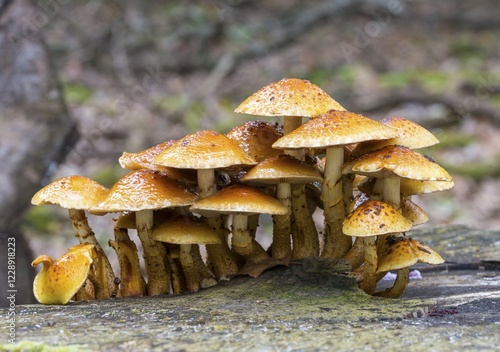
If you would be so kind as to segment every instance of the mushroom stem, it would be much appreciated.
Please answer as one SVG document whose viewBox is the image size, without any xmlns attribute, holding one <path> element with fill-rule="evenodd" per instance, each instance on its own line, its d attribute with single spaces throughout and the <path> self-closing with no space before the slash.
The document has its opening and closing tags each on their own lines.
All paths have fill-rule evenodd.
<svg viewBox="0 0 500 352">
<path fill-rule="evenodd" d="M 145 261 L 145 265 L 147 280 L 147 287 L 148 295 L 153 296 L 163 294 L 168 294 L 170 290 L 170 277 L 164 262 L 164 254 L 161 245 L 152 239 L 153 221 L 153 210 L 141 210 L 136 212 L 136 216 L 137 232 L 143 247 L 143 256 Z"/>
<path fill-rule="evenodd" d="M 259 220 L 260 214 L 253 214 L 248 216 L 248 229 L 252 238 L 255 238 L 258 225 L 259 225 Z M 227 215 L 223 215 L 224 217 L 229 216 Z"/>
<path fill-rule="evenodd" d="M 320 257 L 329 258 L 340 258 L 347 254 L 352 245 L 352 238 L 343 234 L 342 229 L 343 221 L 346 215 L 344 204 L 344 194 L 342 184 L 342 175 L 341 170 L 344 158 L 344 151 L 343 147 L 331 147 L 326 149 L 326 160 L 324 174 L 324 181 L 322 189 L 322 199 L 324 207 L 324 242 L 323 251 Z"/>
<path fill-rule="evenodd" d="M 171 270 L 171 278 L 172 290 L 173 294 L 182 294 L 187 289 L 184 275 L 180 266 L 179 255 L 180 250 L 178 247 L 174 249 L 172 247 L 167 255 L 167 257 Z"/>
<path fill-rule="evenodd" d="M 302 117 L 300 116 L 284 116 L 284 123 L 283 127 L 284 135 L 285 135 L 293 131 L 302 125 Z M 299 160 L 303 160 L 305 155 L 305 153 L 304 149 L 296 149 L 292 150 L 285 150 L 285 153 L 289 155 L 293 156 Z"/>
<path fill-rule="evenodd" d="M 206 245 L 207 254 L 217 280 L 225 280 L 232 276 L 237 274 L 238 268 L 236 258 L 227 245 L 227 241 L 221 216 L 219 215 L 213 218 L 207 218 L 207 224 L 216 231 L 223 240 L 223 244 L 210 244 Z M 215 174 L 214 169 L 199 169 L 197 172 L 199 193 L 201 198 L 205 198 L 215 193 L 216 189 Z"/>
<path fill-rule="evenodd" d="M 120 269 L 120 293 L 122 297 L 139 296 L 145 296 L 147 293 L 145 280 L 142 275 L 136 245 L 129 237 L 126 229 L 121 228 L 114 226 L 114 234 L 115 240 L 109 240 L 109 245 L 116 251 Z"/>
<path fill-rule="evenodd" d="M 376 237 L 374 236 L 363 237 L 364 259 L 364 274 L 362 283 L 361 288 L 368 294 L 374 294 L 376 287 L 376 273 L 378 257 L 377 256 Z"/>
<path fill-rule="evenodd" d="M 86 243 L 95 244 L 94 248 L 98 258 L 94 259 L 93 270 L 90 271 L 89 278 L 92 282 L 95 288 L 96 299 L 105 299 L 116 296 L 117 292 L 117 288 L 115 284 L 115 276 L 111 265 L 104 251 L 95 237 L 94 233 L 90 227 L 84 210 L 74 209 L 68 209 L 71 224 L 76 236 L 80 243 Z"/>
<path fill-rule="evenodd" d="M 306 189 L 304 184 L 296 184 L 291 185 L 292 203 L 292 215 L 294 219 L 296 231 L 292 232 L 293 245 L 292 254 L 292 259 L 299 259 L 307 257 L 319 257 L 319 240 L 315 224 L 310 213 L 306 197 Z"/>
<path fill-rule="evenodd" d="M 258 242 L 253 239 L 248 230 L 248 215 L 233 214 L 232 231 L 232 245 L 235 252 L 243 256 L 247 260 L 252 262 L 257 263 L 264 259 L 268 259 L 269 257 L 267 253 Z"/>
<path fill-rule="evenodd" d="M 193 258 L 194 263 L 199 276 L 199 280 L 201 288 L 205 288 L 213 286 L 217 284 L 217 282 L 214 277 L 212 273 L 205 264 L 201 256 L 200 249 L 199 245 L 195 244 L 191 248 L 191 254 Z"/>
<path fill-rule="evenodd" d="M 291 229 L 291 214 L 292 210 L 291 191 L 290 183 L 278 183 L 276 197 L 288 209 L 288 213 L 285 215 L 273 215 L 273 240 L 271 249 L 273 258 L 285 258 L 291 256 L 291 243 L 290 239 Z"/>
<path fill-rule="evenodd" d="M 375 293 L 372 295 L 376 296 L 388 298 L 399 298 L 403 293 L 408 285 L 409 281 L 409 271 L 410 273 L 409 267 L 398 269 L 396 279 L 392 287 Z"/>
<path fill-rule="evenodd" d="M 199 276 L 191 252 L 192 244 L 181 244 L 180 247 L 180 256 L 179 254 L 180 261 L 186 282 L 187 287 L 190 292 L 196 292 L 200 289 Z"/>
<path fill-rule="evenodd" d="M 354 243 L 350 249 L 347 253 L 342 259 L 346 260 L 350 265 L 352 270 L 358 269 L 363 263 L 364 257 L 363 238 L 361 237 L 357 237 L 354 242 Z"/>
<path fill-rule="evenodd" d="M 378 179 L 375 184 L 374 189 L 379 189 L 379 182 L 382 186 L 382 200 L 390 204 L 396 209 L 401 212 L 401 206 L 400 183 L 401 178 L 397 177 L 388 177 L 390 178 Z M 388 234 L 380 236 L 377 240 L 377 250 L 379 255 L 383 255 L 389 247 L 389 244 L 387 240 L 389 236 L 395 234 Z"/>
</svg>

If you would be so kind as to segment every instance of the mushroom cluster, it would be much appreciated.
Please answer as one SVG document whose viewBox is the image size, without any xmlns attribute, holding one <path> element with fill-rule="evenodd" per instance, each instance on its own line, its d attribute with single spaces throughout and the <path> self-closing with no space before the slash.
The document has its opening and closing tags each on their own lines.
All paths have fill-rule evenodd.
<svg viewBox="0 0 500 352">
<path fill-rule="evenodd" d="M 42 304 L 65 304 L 69 299 L 80 300 L 190 292 L 215 285 L 220 280 L 228 280 L 250 265 L 260 266 L 264 263 L 280 263 L 312 257 L 347 261 L 365 293 L 386 297 L 399 297 L 407 286 L 410 266 L 418 262 L 440 264 L 444 260 L 428 246 L 405 236 L 409 229 L 428 220 L 423 210 L 411 201 L 410 196 L 449 189 L 454 185 L 450 175 L 430 158 L 413 151 L 439 142 L 431 133 L 415 123 L 399 117 L 388 118 L 379 122 L 347 110 L 317 86 L 306 80 L 291 78 L 267 85 L 246 99 L 235 111 L 256 116 L 284 116 L 284 124 L 256 121 L 251 121 L 234 128 L 225 135 L 209 130 L 199 131 L 178 140 L 167 141 L 137 153 L 123 153 L 119 160 L 120 165 L 129 171 L 109 189 L 86 177 L 70 176 L 55 181 L 34 194 L 32 204 L 54 204 L 69 209 L 70 220 L 80 244 L 55 261 L 46 256 L 39 256 L 32 265 L 44 264 L 35 281 L 34 294 Z M 113 228 L 114 238 L 108 243 L 116 251 L 120 272 L 117 277 L 88 223 L 85 211 L 93 215 L 116 213 Z M 260 214 L 270 214 L 273 219 L 272 245 L 265 249 L 255 236 Z M 398 275 L 393 287 L 376 293 L 376 283 L 390 270 L 397 270 Z M 324 211 L 324 230 L 318 232 L 312 215 L 318 208 Z M 141 245 L 144 266 L 139 258 L 137 245 L 129 236 L 128 229 L 135 229 Z"/>
</svg>

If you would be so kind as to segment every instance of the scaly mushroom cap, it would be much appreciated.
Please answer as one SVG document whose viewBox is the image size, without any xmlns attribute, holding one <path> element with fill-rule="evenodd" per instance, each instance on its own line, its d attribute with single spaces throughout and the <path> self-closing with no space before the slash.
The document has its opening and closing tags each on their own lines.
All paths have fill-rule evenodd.
<svg viewBox="0 0 500 352">
<path fill-rule="evenodd" d="M 36 300 L 43 304 L 66 304 L 76 293 L 85 282 L 87 278 L 92 260 L 92 253 L 94 246 L 93 244 L 80 244 L 69 249 L 67 253 L 54 261 L 49 256 L 43 255 L 39 256 L 31 263 L 34 268 L 40 263 L 44 264 L 42 270 L 36 275 L 33 286 L 33 290 Z"/>
<path fill-rule="evenodd" d="M 216 132 L 204 130 L 186 136 L 178 141 L 155 157 L 154 164 L 163 166 L 190 169 L 209 169 L 222 168 L 237 165 L 254 165 L 257 163 L 244 153 L 235 142 L 231 140 L 227 137 Z"/>
<path fill-rule="evenodd" d="M 58 205 L 64 208 L 69 209 L 88 210 L 107 196 L 109 190 L 97 182 L 86 177 L 74 175 L 61 178 L 51 183 L 40 190 L 32 197 L 31 203 L 35 205 L 52 204 Z"/>
<path fill-rule="evenodd" d="M 364 143 L 360 143 L 351 149 L 351 155 L 355 156 L 359 156 L 366 153 L 383 147 L 389 145 L 398 145 L 405 146 L 412 149 L 417 149 L 431 146 L 439 143 L 439 140 L 430 132 L 416 123 L 400 117 L 390 117 L 382 119 L 381 123 L 396 131 L 398 135 L 397 137 L 381 141 L 371 141 Z"/>
<path fill-rule="evenodd" d="M 445 262 L 439 254 L 423 243 L 410 238 L 397 238 L 397 241 L 392 245 L 387 250 L 380 259 L 378 264 L 377 273 L 400 269 L 414 265 L 418 262 L 422 262 L 428 264 L 440 264 Z"/>
<path fill-rule="evenodd" d="M 402 178 L 400 184 L 400 192 L 402 196 L 408 196 L 424 194 L 442 191 L 450 189 L 454 186 L 454 181 L 429 181 L 415 180 L 406 178 Z M 359 191 L 369 194 L 371 194 L 377 178 L 358 175 L 355 176 L 366 177 L 356 184 Z"/>
<path fill-rule="evenodd" d="M 346 110 L 342 106 L 316 85 L 307 80 L 292 78 L 285 78 L 277 82 L 269 84 L 262 88 L 242 102 L 235 110 L 236 113 L 242 113 L 260 116 L 293 116 L 314 117 L 320 115 L 329 110 Z"/>
<path fill-rule="evenodd" d="M 367 200 L 358 206 L 344 221 L 342 230 L 345 235 L 356 237 L 362 237 L 386 234 L 388 233 L 403 232 L 407 231 L 412 228 L 412 223 L 398 212 L 396 209 L 387 203 L 374 200 Z"/>
<path fill-rule="evenodd" d="M 270 157 L 280 155 L 282 152 L 276 149 L 272 148 L 272 144 L 281 137 L 283 136 L 283 125 L 276 123 L 271 123 L 260 121 L 249 121 L 242 125 L 232 128 L 226 135 L 227 137 L 237 143 L 240 148 L 250 157 L 257 162 L 260 162 Z"/>
<path fill-rule="evenodd" d="M 444 263 L 444 260 L 438 253 L 422 242 L 415 240 L 411 238 L 407 238 L 408 241 L 419 262 L 430 264 L 440 264 Z"/>
<path fill-rule="evenodd" d="M 409 267 L 417 263 L 418 259 L 408 241 L 404 238 L 398 238 L 396 243 L 390 246 L 387 250 L 378 261 L 377 272 L 378 273 L 401 269 L 404 268 Z"/>
<path fill-rule="evenodd" d="M 266 184 L 289 183 L 299 183 L 322 182 L 323 178 L 320 172 L 313 166 L 297 159 L 289 155 L 281 155 L 269 158 L 261 162 L 248 171 L 239 181 L 248 182 Z"/>
<path fill-rule="evenodd" d="M 125 175 L 116 182 L 110 190 L 107 198 L 90 210 L 95 211 L 110 212 L 127 211 L 138 211 L 148 209 L 157 209 L 190 205 L 196 201 L 197 197 L 195 194 L 187 190 L 165 175 L 157 171 L 149 170 L 136 170 Z"/>
<path fill-rule="evenodd" d="M 398 135 L 395 131 L 377 121 L 373 120 L 361 115 L 346 111 L 342 111 L 330 110 L 322 115 L 308 121 L 293 131 L 281 138 L 273 144 L 273 148 L 282 149 L 323 148 L 325 147 L 345 145 L 370 140 L 378 140 L 392 138 Z"/>
<path fill-rule="evenodd" d="M 209 216 L 215 213 L 224 214 L 240 214 L 244 215 L 261 214 L 268 214 L 283 215 L 287 213 L 288 209 L 278 200 L 258 189 L 247 185 L 237 184 L 223 189 L 209 197 L 201 199 L 191 206 L 190 211 L 205 216 Z"/>
<path fill-rule="evenodd" d="M 195 217 L 185 216 L 179 216 L 166 221 L 154 229 L 152 237 L 156 241 L 165 242 L 175 244 L 219 244 L 223 243 L 221 237 L 211 228 L 204 222 L 195 220 Z"/>
<path fill-rule="evenodd" d="M 177 180 L 181 180 L 192 183 L 196 183 L 196 173 L 192 170 L 187 170 L 162 166 L 156 165 L 153 162 L 155 157 L 175 143 L 177 140 L 170 140 L 165 142 L 161 143 L 137 153 L 133 153 L 123 152 L 122 156 L 119 158 L 119 162 L 122 168 L 130 170 L 134 170 L 145 169 L 161 171 L 171 178 Z"/>
<path fill-rule="evenodd" d="M 368 153 L 345 164 L 342 171 L 344 174 L 353 173 L 380 178 L 397 176 L 410 179 L 431 181 L 451 181 L 452 179 L 448 172 L 436 163 L 430 160 L 426 157 L 413 151 L 407 147 L 391 145 Z"/>
</svg>

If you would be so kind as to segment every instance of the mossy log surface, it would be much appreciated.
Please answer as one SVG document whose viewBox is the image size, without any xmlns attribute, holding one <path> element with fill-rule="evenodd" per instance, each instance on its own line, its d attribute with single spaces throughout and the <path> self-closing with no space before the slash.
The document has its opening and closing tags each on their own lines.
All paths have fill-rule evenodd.
<svg viewBox="0 0 500 352">
<path fill-rule="evenodd" d="M 211 351 L 338 350 L 405 350 L 409 348 L 413 351 L 444 350 L 499 350 L 500 344 L 500 231 L 485 231 L 454 226 L 416 230 L 407 234 L 430 245 L 441 253 L 448 263 L 435 267 L 420 267 L 424 279 L 412 281 L 401 299 L 387 299 L 371 297 L 359 290 L 352 278 L 337 274 L 345 269 L 340 263 L 309 260 L 293 263 L 288 267 L 276 267 L 265 272 L 258 278 L 240 277 L 194 294 L 121 299 L 72 303 L 62 306 L 26 305 L 17 307 L 17 345 L 2 345 L 2 349 L 11 350 L 37 347 L 41 350 L 94 350 L 111 351 L 128 350 Z M 387 286 L 391 282 L 382 282 L 381 286 Z"/>
</svg>

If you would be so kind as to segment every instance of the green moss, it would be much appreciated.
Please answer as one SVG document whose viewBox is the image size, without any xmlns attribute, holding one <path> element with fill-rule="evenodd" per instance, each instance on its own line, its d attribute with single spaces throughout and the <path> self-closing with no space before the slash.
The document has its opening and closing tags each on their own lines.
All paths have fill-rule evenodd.
<svg viewBox="0 0 500 352">
<path fill-rule="evenodd" d="M 88 87 L 81 84 L 71 83 L 64 83 L 62 87 L 63 89 L 63 93 L 64 97 L 68 102 L 73 103 L 77 103 L 81 104 L 89 101 L 93 94 L 92 90 Z"/>
<path fill-rule="evenodd" d="M 21 229 L 25 232 L 32 232 L 42 234 L 57 234 L 60 230 L 60 223 L 58 219 L 54 218 L 54 213 L 52 207 L 44 206 L 32 206 L 28 211 L 25 216 L 21 224 Z"/>
<path fill-rule="evenodd" d="M 15 344 L 8 344 L 0 345 L 0 351 L 23 352 L 28 352 L 26 351 L 35 352 L 70 352 L 83 351 L 88 350 L 84 346 L 66 345 L 61 347 L 48 345 L 43 342 L 28 341 L 22 341 Z"/>
</svg>

